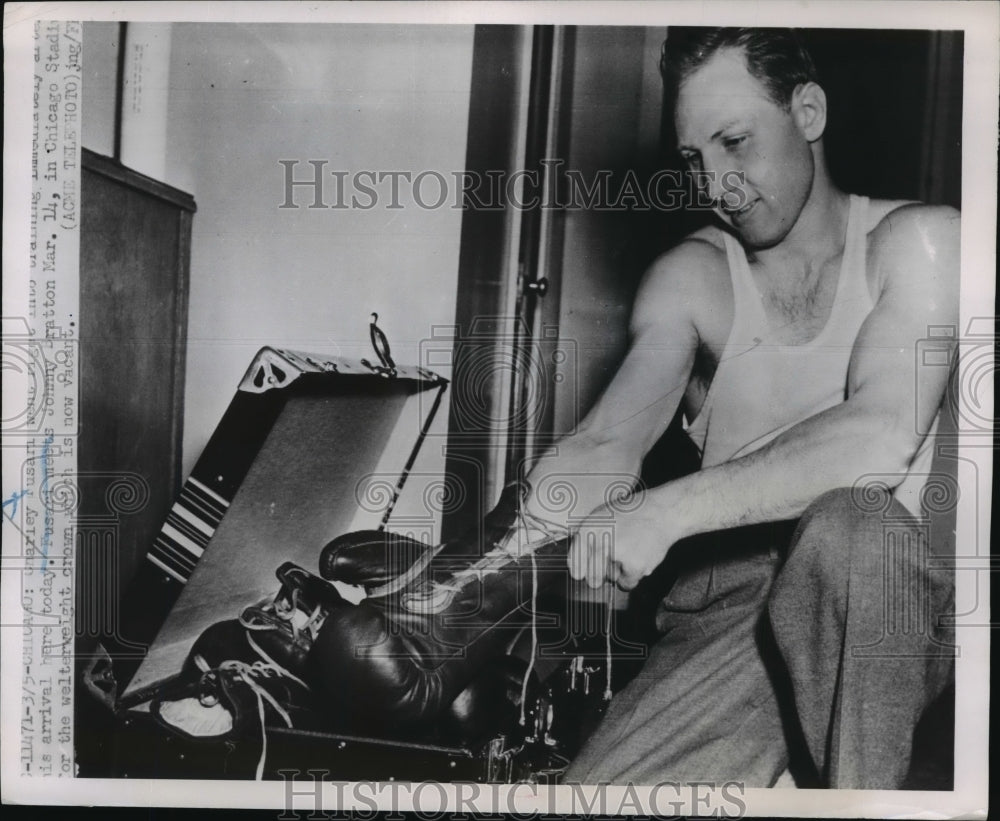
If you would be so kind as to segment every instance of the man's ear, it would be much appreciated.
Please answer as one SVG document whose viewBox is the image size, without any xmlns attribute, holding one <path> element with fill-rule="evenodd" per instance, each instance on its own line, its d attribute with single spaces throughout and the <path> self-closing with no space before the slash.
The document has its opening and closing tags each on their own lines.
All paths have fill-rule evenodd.
<svg viewBox="0 0 1000 821">
<path fill-rule="evenodd" d="M 798 126 L 807 140 L 813 142 L 821 138 L 825 130 L 827 110 L 826 94 L 816 82 L 808 82 L 797 86 L 793 92 L 791 100 L 791 112 Z"/>
</svg>

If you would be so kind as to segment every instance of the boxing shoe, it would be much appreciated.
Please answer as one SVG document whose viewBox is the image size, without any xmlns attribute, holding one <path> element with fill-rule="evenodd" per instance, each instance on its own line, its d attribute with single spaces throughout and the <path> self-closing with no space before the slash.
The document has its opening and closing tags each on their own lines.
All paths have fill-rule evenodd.
<svg viewBox="0 0 1000 821">
<path fill-rule="evenodd" d="M 200 657 L 213 669 L 227 661 L 240 661 L 247 664 L 262 662 L 273 665 L 301 681 L 307 676 L 307 661 L 315 638 L 330 610 L 340 605 L 341 599 L 335 586 L 291 562 L 285 562 L 275 572 L 281 586 L 276 595 L 257 604 L 246 607 L 238 618 L 219 622 L 204 630 L 190 650 L 182 673 L 189 676 L 198 675 L 193 659 Z"/>
<path fill-rule="evenodd" d="M 331 612 L 315 638 L 309 660 L 310 671 L 322 700 L 351 715 L 364 727 L 422 727 L 437 721 L 445 712 L 532 619 L 532 603 L 540 591 L 567 577 L 566 558 L 568 537 L 522 510 L 524 486 L 512 485 L 505 489 L 497 506 L 473 532 L 438 546 L 419 546 L 419 557 L 404 571 L 392 576 L 404 562 L 394 561 L 385 535 L 373 536 L 371 531 L 345 535 L 328 545 L 321 559 L 321 571 L 335 580 L 361 584 L 368 593 L 357 605 L 343 602 Z M 419 543 L 403 543 L 407 558 L 417 553 Z"/>
<path fill-rule="evenodd" d="M 150 705 L 150 713 L 155 721 L 186 747 L 188 755 L 179 755 L 180 759 L 190 758 L 193 763 L 205 759 L 222 768 L 222 775 L 233 778 L 263 777 L 267 754 L 269 728 L 274 726 L 295 727 L 311 727 L 317 715 L 311 692 L 305 684 L 276 665 L 261 661 L 250 663 L 238 660 L 227 660 L 212 668 L 202 656 L 195 655 L 192 662 L 199 673 L 195 678 L 188 674 L 166 686 Z M 195 771 L 189 777 L 204 777 Z"/>
<path fill-rule="evenodd" d="M 318 712 L 308 679 L 307 662 L 313 642 L 327 615 L 342 601 L 334 585 L 287 561 L 275 571 L 281 586 L 276 595 L 244 609 L 239 618 L 217 622 L 202 632 L 190 649 L 179 676 L 165 686 L 150 705 L 150 713 L 158 723 L 191 747 L 192 760 L 199 757 L 197 750 L 219 751 L 218 759 L 224 761 L 224 773 L 231 777 L 262 776 L 267 750 L 268 727 L 277 726 L 315 728 Z M 259 750 L 259 756 L 247 754 L 246 750 Z"/>
</svg>

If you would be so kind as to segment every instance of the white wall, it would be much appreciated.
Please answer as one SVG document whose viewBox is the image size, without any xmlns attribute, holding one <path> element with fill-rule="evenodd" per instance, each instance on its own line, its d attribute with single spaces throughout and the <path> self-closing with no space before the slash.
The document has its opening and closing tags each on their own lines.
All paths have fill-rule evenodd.
<svg viewBox="0 0 1000 821">
<path fill-rule="evenodd" d="M 82 109 L 83 113 L 81 121 L 82 146 L 106 156 L 112 156 L 114 149 L 114 132 L 117 60 L 118 54 L 119 24 L 111 22 L 87 22 L 83 27 Z"/>
<path fill-rule="evenodd" d="M 453 323 L 462 211 L 446 207 L 431 211 L 417 207 L 402 189 L 403 210 L 311 210 L 312 192 L 300 188 L 295 197 L 302 208 L 283 210 L 284 172 L 279 159 L 298 159 L 297 178 L 311 175 L 308 159 L 328 159 L 327 170 L 437 171 L 447 176 L 464 168 L 473 36 L 472 26 L 173 25 L 165 182 L 194 194 L 198 207 L 193 226 L 183 459 L 184 474 L 190 470 L 234 393 L 239 380 L 258 347 L 273 345 L 358 358 L 371 355 L 368 333 L 369 313 L 377 310 L 397 363 L 419 363 L 420 341 L 430 336 L 433 326 Z M 442 474 L 447 408 L 443 407 L 414 473 Z M 107 153 L 106 127 L 95 124 L 85 131 L 103 144 L 86 146 Z M 92 99 L 106 99 L 107 64 L 91 90 Z M 95 28 L 93 41 L 106 51 L 114 32 Z M 335 201 L 332 175 L 324 199 Z M 420 506 L 420 492 L 406 494 Z M 107 63 L 106 53 L 92 58 Z"/>
</svg>

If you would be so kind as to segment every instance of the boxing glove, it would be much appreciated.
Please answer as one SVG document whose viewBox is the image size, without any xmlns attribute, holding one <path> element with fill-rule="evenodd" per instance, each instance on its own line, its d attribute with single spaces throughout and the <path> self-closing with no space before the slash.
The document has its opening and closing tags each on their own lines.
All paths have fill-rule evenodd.
<svg viewBox="0 0 1000 821">
<path fill-rule="evenodd" d="M 346 584 L 371 588 L 386 584 L 414 565 L 429 548 L 426 544 L 414 539 L 387 531 L 375 530 L 365 530 L 350 533 L 333 540 L 321 552 L 319 564 L 320 575 L 325 579 L 338 581 Z"/>
<path fill-rule="evenodd" d="M 313 643 L 308 664 L 320 699 L 341 712 L 348 712 L 361 727 L 415 727 L 435 723 L 486 667 L 487 663 L 503 655 L 512 638 L 531 620 L 531 602 L 538 592 L 567 577 L 566 556 L 569 539 L 537 520 L 530 520 L 521 510 L 523 486 L 511 485 L 505 489 L 497 506 L 474 531 L 437 547 L 422 547 L 420 557 L 406 570 L 383 584 L 387 566 L 395 570 L 400 565 L 388 558 L 392 539 L 368 531 L 342 537 L 329 544 L 320 560 L 323 572 L 340 581 L 349 579 L 366 587 L 369 596 L 356 605 L 344 601 L 331 611 Z M 529 538 L 507 539 L 519 523 Z M 417 552 L 417 545 L 408 539 L 402 549 Z"/>
</svg>

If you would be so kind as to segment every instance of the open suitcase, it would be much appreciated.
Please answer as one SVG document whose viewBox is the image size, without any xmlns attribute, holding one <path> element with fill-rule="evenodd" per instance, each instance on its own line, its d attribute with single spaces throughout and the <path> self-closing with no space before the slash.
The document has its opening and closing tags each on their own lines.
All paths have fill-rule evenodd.
<svg viewBox="0 0 1000 821">
<path fill-rule="evenodd" d="M 532 658 L 528 630 L 511 627 L 507 654 L 491 662 L 482 679 L 491 682 L 488 706 L 471 710 L 458 698 L 448 720 L 422 731 L 384 726 L 371 732 L 305 710 L 291 726 L 251 699 L 243 705 L 245 731 L 202 738 L 175 731 L 164 721 L 160 708 L 175 686 L 194 642 L 210 625 L 235 617 L 250 604 L 277 600 L 288 592 L 275 571 L 292 566 L 312 585 L 329 584 L 314 575 L 322 545 L 345 532 L 399 528 L 391 514 L 446 389 L 446 380 L 423 369 L 381 365 L 264 347 L 255 357 L 227 410 L 183 488 L 123 603 L 122 630 L 106 638 L 83 672 L 84 688 L 114 711 L 102 755 L 110 772 L 85 774 L 148 778 L 313 778 L 312 772 L 333 780 L 556 781 L 590 724 L 601 714 L 606 689 L 603 640 L 594 629 L 585 637 L 566 623 L 564 600 L 538 601 L 537 621 L 546 653 Z M 430 525 L 406 520 L 401 524 L 410 537 L 429 542 Z M 600 606 L 583 605 L 580 623 L 604 625 Z"/>
</svg>

